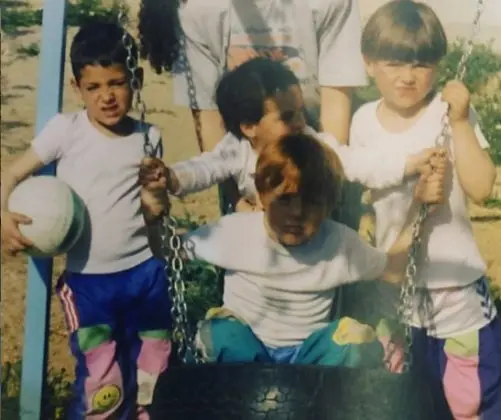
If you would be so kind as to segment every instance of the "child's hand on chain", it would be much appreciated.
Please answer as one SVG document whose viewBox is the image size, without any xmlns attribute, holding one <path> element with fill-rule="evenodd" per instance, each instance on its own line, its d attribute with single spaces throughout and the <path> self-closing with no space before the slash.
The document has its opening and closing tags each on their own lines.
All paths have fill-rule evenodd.
<svg viewBox="0 0 501 420">
<path fill-rule="evenodd" d="M 422 173 L 416 185 L 414 192 L 415 198 L 422 203 L 433 205 L 439 204 L 443 202 L 445 197 L 444 188 L 444 183 L 448 160 L 446 153 L 442 153 L 441 155 L 435 157 L 430 163 L 430 167 Z"/>
<path fill-rule="evenodd" d="M 154 222 L 165 215 L 169 214 L 170 208 L 170 203 L 167 192 L 168 182 L 167 175 L 168 171 L 165 165 L 160 159 L 147 157 L 141 163 L 139 171 L 139 182 L 141 186 L 140 196 L 141 200 L 141 205 L 145 219 L 147 223 Z"/>
<path fill-rule="evenodd" d="M 460 81 L 454 80 L 448 82 L 444 87 L 442 91 L 442 98 L 449 106 L 448 115 L 450 124 L 454 125 L 455 123 L 468 122 L 469 118 L 470 102 L 470 94 L 466 86 Z"/>
<path fill-rule="evenodd" d="M 445 164 L 445 162 L 442 158 L 447 152 L 445 148 L 439 147 L 434 147 L 425 149 L 418 153 L 411 155 L 408 159 L 405 168 L 405 175 L 410 176 L 420 174 L 428 174 L 435 166 Z"/>
</svg>

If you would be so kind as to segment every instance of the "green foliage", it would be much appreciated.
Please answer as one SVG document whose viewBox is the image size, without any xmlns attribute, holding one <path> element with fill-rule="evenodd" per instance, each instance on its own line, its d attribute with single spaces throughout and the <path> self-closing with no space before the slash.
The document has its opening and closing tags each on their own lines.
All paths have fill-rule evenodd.
<svg viewBox="0 0 501 420">
<path fill-rule="evenodd" d="M 203 319 L 208 309 L 220 305 L 222 292 L 219 287 L 220 283 L 220 270 L 213 266 L 207 263 L 199 261 L 189 261 L 186 265 L 184 276 L 186 283 L 186 301 L 188 309 L 188 318 L 192 326 L 195 326 L 198 321 Z"/>
<path fill-rule="evenodd" d="M 42 9 L 38 9 L 34 10 L 29 8 L 8 8 L 3 10 L 2 9 L 1 20 L 1 24 L 3 31 L 7 34 L 15 33 L 18 28 L 25 28 L 33 26 L 37 26 L 41 24 L 42 20 Z"/>
<path fill-rule="evenodd" d="M 22 46 L 17 49 L 17 53 L 22 57 L 34 57 L 39 55 L 40 53 L 40 48 L 38 44 L 36 43 L 32 43 L 27 46 Z"/>
<path fill-rule="evenodd" d="M 116 5 L 110 8 L 103 7 L 100 0 L 78 0 L 68 4 L 66 14 L 67 24 L 71 26 L 79 26 L 91 19 L 100 19 L 110 21 L 117 21 L 118 17 L 118 9 Z"/>
<path fill-rule="evenodd" d="M 478 89 L 485 85 L 489 78 L 496 73 L 501 71 L 501 55 L 494 52 L 492 48 L 492 43 L 486 44 L 475 44 L 467 64 L 467 69 L 463 81 L 471 93 L 478 91 Z M 441 88 L 446 82 L 455 78 L 459 62 L 462 55 L 466 48 L 466 43 L 463 41 L 456 41 L 449 46 L 449 51 L 445 58 L 440 62 L 438 84 Z"/>
<path fill-rule="evenodd" d="M 66 23 L 70 26 L 80 26 L 90 19 L 98 19 L 116 21 L 118 17 L 118 7 L 116 3 L 110 8 L 103 7 L 100 0 L 77 0 L 68 3 L 66 7 Z M 24 28 L 42 25 L 43 9 L 34 9 L 26 7 L 22 7 L 16 8 L 12 7 L 2 10 L 1 21 L 2 27 L 6 34 L 10 34 L 14 33 L 20 28 Z"/>
<path fill-rule="evenodd" d="M 501 199 L 497 198 L 488 198 L 484 203 L 484 207 L 489 208 L 500 208 L 501 210 Z"/>
<path fill-rule="evenodd" d="M 493 160 L 496 165 L 501 165 L 501 90 L 490 95 L 485 94 L 474 97 L 473 103 L 479 118 L 482 130 L 490 145 L 489 151 Z"/>
<path fill-rule="evenodd" d="M 221 271 L 212 265 L 202 261 L 185 261 L 183 276 L 186 286 L 185 296 L 188 309 L 188 318 L 191 325 L 195 326 L 198 321 L 204 318 L 205 314 L 209 308 L 220 305 L 221 301 L 220 278 Z M 203 222 L 195 219 L 188 214 L 181 218 L 174 218 L 177 227 L 180 231 L 187 230 L 194 230 L 200 226 Z"/>
<path fill-rule="evenodd" d="M 47 419 L 61 420 L 67 417 L 65 416 L 71 397 L 71 384 L 65 371 L 61 371 L 49 372 L 49 377 L 46 392 L 44 396 L 43 411 L 42 418 Z M 7 363 L 2 365 L 1 388 L 1 419 L 16 419 L 20 418 L 19 396 L 20 392 L 22 361 L 15 363 Z"/>
</svg>

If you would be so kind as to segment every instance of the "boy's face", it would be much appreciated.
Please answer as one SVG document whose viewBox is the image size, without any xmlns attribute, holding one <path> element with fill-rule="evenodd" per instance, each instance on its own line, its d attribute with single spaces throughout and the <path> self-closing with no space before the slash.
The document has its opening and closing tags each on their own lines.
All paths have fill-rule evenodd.
<svg viewBox="0 0 501 420">
<path fill-rule="evenodd" d="M 294 194 L 296 193 L 276 195 L 272 193 L 261 195 L 261 199 L 269 227 L 271 230 L 275 240 L 286 246 L 296 246 L 304 243 L 311 239 L 318 231 L 321 224 L 328 215 L 327 207 L 321 198 L 318 203 L 305 203 L 299 194 Z"/>
<path fill-rule="evenodd" d="M 375 82 L 386 104 L 397 110 L 412 110 L 417 106 L 421 106 L 432 89 L 436 78 L 437 68 L 436 64 L 409 63 L 394 61 L 371 61 L 366 60 L 366 64 L 369 75 L 375 79 Z"/>
<path fill-rule="evenodd" d="M 105 127 L 115 127 L 122 121 L 129 111 L 132 103 L 132 93 L 129 83 L 128 73 L 124 66 L 120 64 L 115 64 L 105 67 L 98 65 L 88 65 L 81 70 L 79 82 L 73 81 L 73 85 L 79 92 L 92 122 Z"/>
<path fill-rule="evenodd" d="M 293 85 L 286 91 L 278 93 L 274 96 L 265 100 L 264 105 L 264 115 L 257 124 L 242 124 L 241 128 L 243 133 L 251 142 L 254 148 L 259 152 L 267 143 L 276 141 L 282 137 L 291 134 L 300 133 L 305 129 L 304 103 L 301 88 L 297 85 Z"/>
</svg>

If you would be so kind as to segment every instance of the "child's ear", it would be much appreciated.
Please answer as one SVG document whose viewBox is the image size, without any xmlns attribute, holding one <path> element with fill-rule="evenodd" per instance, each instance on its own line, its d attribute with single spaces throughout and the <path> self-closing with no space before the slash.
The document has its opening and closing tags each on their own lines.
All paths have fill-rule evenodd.
<svg viewBox="0 0 501 420">
<path fill-rule="evenodd" d="M 374 61 L 369 59 L 368 57 L 364 56 L 364 60 L 366 71 L 369 76 L 370 77 L 374 77 Z"/>
<path fill-rule="evenodd" d="M 70 84 L 72 88 L 75 92 L 75 93 L 80 94 L 80 90 L 79 85 L 76 79 L 74 78 L 73 77 L 70 81 Z"/>
<path fill-rule="evenodd" d="M 244 136 L 245 137 L 254 145 L 254 140 L 256 136 L 257 125 L 252 123 L 241 123 L 240 125 L 240 129 Z"/>
<path fill-rule="evenodd" d="M 78 82 L 75 78 L 73 78 L 70 80 L 70 84 L 75 94 L 81 101 L 83 101 L 82 94 L 79 83 Z M 83 105 L 83 108 L 85 108 L 85 105 Z"/>
</svg>

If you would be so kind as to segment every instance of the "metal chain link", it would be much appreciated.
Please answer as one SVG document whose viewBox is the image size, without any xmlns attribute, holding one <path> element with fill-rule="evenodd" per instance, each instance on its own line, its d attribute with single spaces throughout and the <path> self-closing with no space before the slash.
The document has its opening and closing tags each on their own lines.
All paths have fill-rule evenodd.
<svg viewBox="0 0 501 420">
<path fill-rule="evenodd" d="M 169 283 L 168 290 L 172 303 L 171 314 L 173 321 L 173 340 L 177 345 L 177 353 L 182 362 L 193 361 L 197 363 L 201 361 L 194 342 L 194 336 L 190 331 L 185 295 L 186 287 L 183 278 L 184 265 L 181 254 L 182 242 L 176 230 L 176 221 L 167 215 L 161 223 L 162 250 L 166 260 L 165 273 Z M 144 152 L 146 156 L 154 157 L 154 149 L 149 139 L 145 121 L 146 112 L 147 108 L 142 96 L 141 81 L 138 77 L 139 60 L 137 54 L 133 55 L 134 41 L 125 28 L 128 22 L 125 0 L 118 0 L 118 22 L 124 30 L 122 40 L 123 45 L 127 51 L 126 65 L 130 75 L 130 85 L 134 95 L 135 107 L 140 116 L 140 128 L 144 135 Z M 193 109 L 197 109 L 196 102 L 195 88 L 191 71 L 187 72 L 189 89 L 190 104 L 194 104 Z M 181 42 L 180 58 L 189 68 L 183 42 Z M 201 125 L 199 119 L 196 119 L 196 131 L 199 138 L 201 134 Z"/>
<path fill-rule="evenodd" d="M 429 213 L 429 206 L 424 204 L 420 207 L 417 220 L 413 226 L 412 233 L 412 240 L 405 274 L 405 278 L 400 291 L 400 304 L 398 310 L 398 316 L 404 328 L 404 371 L 408 371 L 412 364 L 412 331 L 410 325 L 413 309 L 413 301 L 416 294 L 417 284 L 416 285 L 417 265 L 417 261 L 421 245 L 421 229 Z M 455 80 L 463 80 L 466 73 L 468 60 L 472 52 L 475 38 L 480 28 L 480 19 L 484 10 L 484 0 L 477 0 L 477 7 L 473 22 L 472 29 L 465 48 L 458 64 Z M 448 107 L 441 120 L 442 126 L 441 132 L 437 137 L 435 141 L 436 146 L 444 146 L 450 137 L 452 132 L 448 116 Z"/>
<path fill-rule="evenodd" d="M 202 360 L 196 346 L 194 336 L 191 330 L 187 314 L 187 307 L 185 297 L 185 292 L 186 288 L 182 274 L 183 268 L 183 263 L 180 254 L 182 243 L 180 238 L 176 231 L 175 220 L 170 217 L 166 217 L 164 223 L 164 230 L 163 234 L 165 255 L 170 256 L 170 261 L 168 265 L 172 268 L 170 278 L 171 280 L 170 291 L 173 302 L 174 335 L 178 341 L 178 355 L 185 363 L 189 360 L 196 363 L 201 363 Z M 178 64 L 186 75 L 190 108 L 194 110 L 195 130 L 200 149 L 202 150 L 202 138 L 200 117 L 198 113 L 198 103 L 192 70 L 187 56 L 185 35 L 181 35 L 179 42 L 179 49 Z"/>
<path fill-rule="evenodd" d="M 118 0 L 118 23 L 123 28 L 122 43 L 127 52 L 126 65 L 130 75 L 130 80 L 129 82 L 134 96 L 133 100 L 135 109 L 139 114 L 140 131 L 144 133 L 144 145 L 143 147 L 145 155 L 150 157 L 154 156 L 154 149 L 150 141 L 148 132 L 145 121 L 147 108 L 142 95 L 142 88 L 138 70 L 139 68 L 139 58 L 137 52 L 133 53 L 135 42 L 131 35 L 127 32 L 126 27 L 129 22 L 127 15 L 127 8 L 124 0 Z"/>
</svg>

